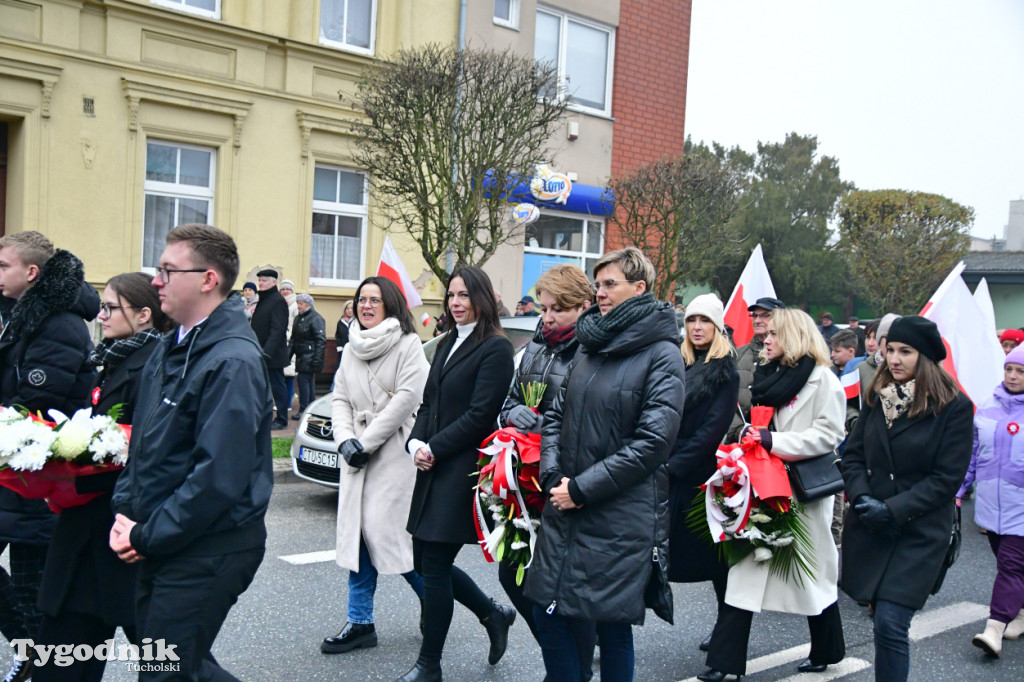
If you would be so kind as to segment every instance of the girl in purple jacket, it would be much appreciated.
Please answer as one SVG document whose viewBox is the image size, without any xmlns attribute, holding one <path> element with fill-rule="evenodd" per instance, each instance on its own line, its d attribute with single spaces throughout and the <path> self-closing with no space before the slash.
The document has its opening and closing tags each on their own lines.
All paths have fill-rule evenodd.
<svg viewBox="0 0 1024 682">
<path fill-rule="evenodd" d="M 974 422 L 974 446 L 972 458 L 965 480 L 957 495 L 958 504 L 970 485 L 977 483 L 975 521 L 985 531 L 997 560 L 997 571 L 990 604 L 990 614 L 984 632 L 973 637 L 973 644 L 992 656 L 999 657 L 1003 638 L 1014 640 L 1024 634 L 1024 433 L 1020 432 L 1024 424 L 1024 346 L 1020 346 L 1007 355 L 1004 362 L 1004 382 L 995 389 L 993 396 L 976 411 Z"/>
</svg>

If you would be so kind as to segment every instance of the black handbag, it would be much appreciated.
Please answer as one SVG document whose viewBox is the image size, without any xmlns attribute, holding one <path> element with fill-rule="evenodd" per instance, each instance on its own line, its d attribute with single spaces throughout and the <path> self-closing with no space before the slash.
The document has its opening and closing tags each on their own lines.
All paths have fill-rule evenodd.
<svg viewBox="0 0 1024 682">
<path fill-rule="evenodd" d="M 652 570 L 644 592 L 644 599 L 645 607 L 651 609 L 660 618 L 668 623 L 673 625 L 673 614 L 674 604 L 672 592 L 667 576 L 667 567 L 666 558 L 659 548 L 655 547 L 653 551 Z"/>
<path fill-rule="evenodd" d="M 817 457 L 784 463 L 794 495 L 799 502 L 806 503 L 814 501 L 843 492 L 846 487 L 838 467 L 839 457 L 834 451 Z"/>
<path fill-rule="evenodd" d="M 962 541 L 962 518 L 960 506 L 956 506 L 953 521 L 949 545 L 945 556 L 944 556 L 941 568 L 930 594 L 937 594 L 941 588 L 948 570 L 957 560 L 960 553 Z"/>
</svg>

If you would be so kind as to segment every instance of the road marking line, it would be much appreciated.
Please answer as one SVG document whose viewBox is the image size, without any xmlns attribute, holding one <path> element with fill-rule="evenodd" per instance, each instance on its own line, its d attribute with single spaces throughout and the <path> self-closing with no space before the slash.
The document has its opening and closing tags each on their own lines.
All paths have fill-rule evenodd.
<svg viewBox="0 0 1024 682">
<path fill-rule="evenodd" d="M 294 565 L 302 565 L 325 562 L 333 562 L 336 558 L 336 550 L 326 550 L 292 555 L 280 556 L 279 559 Z"/>
<path fill-rule="evenodd" d="M 778 682 L 827 682 L 862 670 L 871 667 L 871 663 L 865 660 L 857 658 L 846 658 L 837 664 L 829 665 L 826 671 L 819 673 L 798 673 L 798 674 Z"/>
<path fill-rule="evenodd" d="M 918 613 L 912 620 L 909 635 L 912 641 L 918 641 L 987 618 L 989 613 L 989 607 L 970 602 L 961 602 L 928 611 Z M 747 676 L 807 658 L 810 651 L 810 644 L 808 643 L 756 658 L 747 662 Z M 802 673 L 780 682 L 826 682 L 870 667 L 871 663 L 862 659 L 848 658 L 838 664 L 832 665 L 823 673 Z M 695 676 L 681 682 L 699 682 Z"/>
<path fill-rule="evenodd" d="M 912 620 L 909 636 L 912 641 L 916 641 L 980 620 L 986 619 L 989 614 L 989 607 L 970 602 L 960 602 L 933 610 L 919 613 Z"/>
</svg>

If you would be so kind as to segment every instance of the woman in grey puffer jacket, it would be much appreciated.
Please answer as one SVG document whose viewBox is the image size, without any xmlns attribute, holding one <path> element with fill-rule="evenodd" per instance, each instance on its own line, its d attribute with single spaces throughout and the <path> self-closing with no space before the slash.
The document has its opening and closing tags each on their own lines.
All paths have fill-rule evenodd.
<svg viewBox="0 0 1024 682">
<path fill-rule="evenodd" d="M 597 303 L 579 317 L 576 332 L 582 349 L 544 421 L 541 460 L 541 487 L 549 495 L 525 592 L 532 601 L 549 680 L 580 680 L 581 664 L 570 635 L 573 621 L 595 621 L 601 644 L 601 679 L 632 681 L 634 658 L 631 625 L 644 622 L 644 590 L 652 577 L 664 579 L 668 532 L 668 474 L 665 465 L 678 428 L 684 397 L 684 367 L 678 344 L 678 329 L 671 305 L 656 300 L 648 291 L 654 279 L 654 268 L 638 249 L 632 247 L 607 254 L 594 266 Z M 660 575 L 652 576 L 657 565 Z"/>
</svg>

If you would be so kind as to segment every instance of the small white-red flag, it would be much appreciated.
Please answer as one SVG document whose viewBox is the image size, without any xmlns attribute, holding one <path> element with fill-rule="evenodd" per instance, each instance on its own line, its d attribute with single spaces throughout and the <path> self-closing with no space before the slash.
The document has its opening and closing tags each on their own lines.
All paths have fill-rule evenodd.
<svg viewBox="0 0 1024 682">
<path fill-rule="evenodd" d="M 421 305 L 422 301 L 402 261 L 390 241 L 390 236 L 386 236 L 379 264 L 377 270 L 377 276 L 384 277 L 395 283 L 404 294 L 409 308 Z"/>
<path fill-rule="evenodd" d="M 845 395 L 847 399 L 852 399 L 856 398 L 860 399 L 861 395 L 860 386 L 860 373 L 855 370 L 841 376 L 840 379 Z"/>
<path fill-rule="evenodd" d="M 748 344 L 754 335 L 753 328 L 748 309 L 757 299 L 764 297 L 776 297 L 775 290 L 766 266 L 760 243 L 754 249 L 746 265 L 726 306 L 724 317 L 725 324 L 732 328 L 734 344 L 738 347 Z"/>
</svg>

